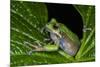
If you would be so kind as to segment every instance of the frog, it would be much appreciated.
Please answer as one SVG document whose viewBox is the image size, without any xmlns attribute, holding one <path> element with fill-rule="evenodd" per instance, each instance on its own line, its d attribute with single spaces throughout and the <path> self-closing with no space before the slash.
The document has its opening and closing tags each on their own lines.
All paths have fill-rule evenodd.
<svg viewBox="0 0 100 67">
<path fill-rule="evenodd" d="M 71 56 L 75 56 L 77 53 L 80 47 L 80 42 L 78 36 L 74 33 L 66 26 L 62 23 L 58 22 L 55 18 L 52 18 L 50 22 L 47 22 L 49 23 L 45 25 L 45 30 L 51 34 L 49 35 L 51 40 L 53 40 L 51 41 L 55 43 L 54 44 L 50 43 L 49 43 L 46 45 L 42 47 L 37 47 L 36 50 L 32 50 L 35 51 L 56 51 L 60 49 L 61 49 L 67 54 Z"/>
</svg>

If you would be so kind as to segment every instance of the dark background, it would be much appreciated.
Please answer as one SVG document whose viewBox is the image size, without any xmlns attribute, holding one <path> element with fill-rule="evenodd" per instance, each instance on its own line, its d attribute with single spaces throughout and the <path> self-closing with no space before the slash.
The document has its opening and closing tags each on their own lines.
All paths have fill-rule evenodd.
<svg viewBox="0 0 100 67">
<path fill-rule="evenodd" d="M 74 7 L 73 5 L 69 4 L 59 4 L 55 3 L 57 4 L 53 3 L 44 3 L 47 5 L 48 13 L 48 17 L 49 15 L 48 19 L 48 23 L 51 19 L 52 18 L 56 18 L 57 21 L 64 24 L 73 32 L 78 35 L 79 39 L 83 38 L 82 37 L 82 31 L 83 25 L 82 18 L 80 14 L 78 12 Z"/>
</svg>

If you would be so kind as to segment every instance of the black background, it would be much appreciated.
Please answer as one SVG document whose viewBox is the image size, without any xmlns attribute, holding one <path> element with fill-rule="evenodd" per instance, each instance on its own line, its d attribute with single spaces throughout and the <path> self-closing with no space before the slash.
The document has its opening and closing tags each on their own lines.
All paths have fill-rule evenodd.
<svg viewBox="0 0 100 67">
<path fill-rule="evenodd" d="M 74 7 L 73 5 L 69 4 L 59 4 L 55 3 L 57 4 L 53 3 L 44 3 L 47 5 L 48 13 L 48 23 L 51 19 L 52 18 L 56 18 L 57 21 L 64 24 L 73 32 L 78 35 L 79 39 L 83 38 L 82 37 L 82 31 L 83 25 L 82 18 L 80 14 L 78 12 Z"/>
</svg>

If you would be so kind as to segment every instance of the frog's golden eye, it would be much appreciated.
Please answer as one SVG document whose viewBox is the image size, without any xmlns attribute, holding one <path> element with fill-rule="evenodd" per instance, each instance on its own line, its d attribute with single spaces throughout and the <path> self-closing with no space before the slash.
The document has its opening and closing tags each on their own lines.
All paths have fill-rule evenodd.
<svg viewBox="0 0 100 67">
<path fill-rule="evenodd" d="M 53 27 L 54 29 L 58 29 L 59 28 L 59 24 L 54 24 Z"/>
</svg>

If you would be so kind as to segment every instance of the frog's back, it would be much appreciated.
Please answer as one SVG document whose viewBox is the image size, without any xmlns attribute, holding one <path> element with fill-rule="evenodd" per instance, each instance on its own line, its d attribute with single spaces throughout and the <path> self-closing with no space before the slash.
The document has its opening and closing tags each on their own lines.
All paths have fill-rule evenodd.
<svg viewBox="0 0 100 67">
<path fill-rule="evenodd" d="M 65 35 L 67 35 L 72 41 L 78 45 L 80 45 L 80 42 L 78 36 L 70 30 L 63 24 L 60 23 L 62 31 L 61 29 L 61 32 L 65 33 Z M 62 33 L 60 34 L 64 35 Z"/>
<path fill-rule="evenodd" d="M 66 33 L 62 33 L 63 36 L 62 37 L 60 40 L 60 47 L 68 54 L 72 56 L 75 56 L 80 46 L 76 43 L 75 43 L 66 35 L 64 34 Z"/>
</svg>

